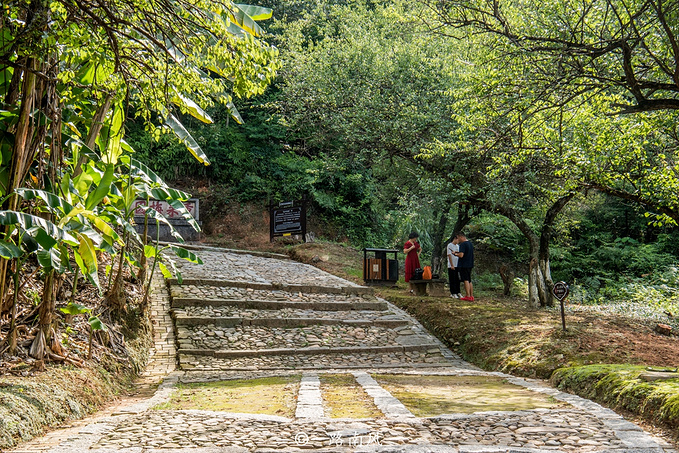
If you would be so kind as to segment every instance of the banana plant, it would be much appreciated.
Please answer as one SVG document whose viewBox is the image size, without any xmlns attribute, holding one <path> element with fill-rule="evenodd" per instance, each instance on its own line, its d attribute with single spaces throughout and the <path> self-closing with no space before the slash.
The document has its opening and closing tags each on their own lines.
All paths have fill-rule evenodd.
<svg viewBox="0 0 679 453">
<path fill-rule="evenodd" d="M 67 306 L 60 309 L 61 312 L 71 317 L 83 314 L 90 314 L 88 318 L 89 331 L 88 346 L 88 359 L 92 359 L 92 348 L 94 331 L 107 331 L 108 328 L 104 322 L 96 315 L 91 315 L 92 310 L 89 308 L 82 305 L 71 302 Z"/>
<path fill-rule="evenodd" d="M 170 265 L 180 284 L 182 281 L 181 273 L 178 271 L 172 258 L 165 253 L 166 250 L 172 250 L 176 256 L 195 264 L 203 264 L 202 260 L 196 255 L 184 248 L 171 244 L 161 247 L 159 238 L 160 232 L 160 224 L 163 220 L 167 222 L 162 215 L 151 208 L 148 208 L 148 212 L 156 221 L 156 229 L 157 235 L 155 245 L 146 245 L 144 248 L 144 253 L 147 258 L 152 258 L 153 262 L 148 280 L 142 301 L 142 307 L 147 307 L 149 294 L 154 272 L 157 264 L 166 279 L 172 278 L 173 274 L 165 263 L 166 262 Z M 172 228 L 171 224 L 167 223 Z"/>
</svg>

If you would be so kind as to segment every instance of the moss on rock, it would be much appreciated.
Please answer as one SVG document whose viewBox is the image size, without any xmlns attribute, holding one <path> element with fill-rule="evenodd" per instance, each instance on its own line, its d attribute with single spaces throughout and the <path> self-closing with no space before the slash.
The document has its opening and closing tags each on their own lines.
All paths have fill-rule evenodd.
<svg viewBox="0 0 679 453">
<path fill-rule="evenodd" d="M 558 369 L 553 374 L 551 380 L 553 384 L 562 390 L 571 392 L 594 400 L 614 409 L 621 409 L 629 411 L 673 428 L 679 427 L 679 379 L 661 380 L 647 382 L 638 378 L 645 370 L 644 366 L 622 365 L 591 365 Z"/>
</svg>

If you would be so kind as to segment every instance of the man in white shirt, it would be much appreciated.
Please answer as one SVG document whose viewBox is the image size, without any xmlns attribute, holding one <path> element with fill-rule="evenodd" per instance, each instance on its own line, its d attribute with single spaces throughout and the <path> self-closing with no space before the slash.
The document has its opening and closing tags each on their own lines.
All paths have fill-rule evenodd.
<svg viewBox="0 0 679 453">
<path fill-rule="evenodd" d="M 459 258 L 454 254 L 459 251 L 458 239 L 454 237 L 452 242 L 447 245 L 447 254 L 448 272 L 451 297 L 456 298 L 461 298 L 462 296 L 460 292 L 460 280 L 457 268 Z"/>
</svg>

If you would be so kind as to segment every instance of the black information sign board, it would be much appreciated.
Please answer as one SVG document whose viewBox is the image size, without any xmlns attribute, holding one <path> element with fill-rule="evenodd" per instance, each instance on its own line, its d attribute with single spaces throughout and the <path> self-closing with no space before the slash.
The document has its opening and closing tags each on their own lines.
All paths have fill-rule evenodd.
<svg viewBox="0 0 679 453">
<path fill-rule="evenodd" d="M 296 234 L 301 234 L 304 241 L 306 234 L 306 206 L 305 199 L 298 201 L 294 201 L 282 202 L 277 206 L 270 205 L 270 240 L 273 241 L 274 237 L 289 236 Z"/>
<path fill-rule="evenodd" d="M 562 324 L 564 332 L 566 329 L 565 318 L 564 299 L 568 296 L 569 290 L 569 286 L 565 282 L 561 281 L 555 284 L 552 291 L 553 295 L 560 301 L 561 311 Z"/>
</svg>

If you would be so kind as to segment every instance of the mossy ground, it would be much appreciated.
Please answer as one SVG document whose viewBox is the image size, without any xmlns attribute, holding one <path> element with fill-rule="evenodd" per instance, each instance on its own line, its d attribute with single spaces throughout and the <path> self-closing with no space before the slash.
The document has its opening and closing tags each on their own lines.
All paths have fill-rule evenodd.
<svg viewBox="0 0 679 453">
<path fill-rule="evenodd" d="M 675 379 L 649 381 L 639 378 L 643 374 L 650 374 L 645 366 L 615 365 L 590 365 L 556 370 L 551 379 L 554 385 L 563 390 L 577 393 L 585 397 L 602 402 L 612 408 L 625 410 L 662 423 L 674 429 L 679 428 L 679 373 Z"/>
<path fill-rule="evenodd" d="M 456 413 L 471 413 L 485 411 L 513 411 L 543 408 L 557 408 L 567 406 L 545 395 L 508 383 L 502 378 L 491 376 L 423 376 L 401 375 L 374 375 L 377 382 L 403 403 L 417 417 L 428 417 Z"/>
<path fill-rule="evenodd" d="M 81 418 L 91 413 L 126 390 L 123 382 L 103 369 L 83 368 L 49 365 L 45 372 L 25 377 L 20 377 L 8 375 L 0 377 L 0 449 L 15 446 L 20 442 L 28 440 L 44 432 L 45 428 L 56 427 L 68 420 Z"/>
<path fill-rule="evenodd" d="M 168 403 L 157 406 L 155 409 L 186 410 L 191 409 L 261 414 L 275 415 L 292 418 L 295 413 L 297 396 L 299 388 L 300 376 L 275 377 L 241 380 L 232 380 L 202 383 L 180 384 Z"/>
<path fill-rule="evenodd" d="M 327 417 L 334 418 L 375 418 L 383 416 L 374 404 L 373 400 L 356 381 L 354 377 L 346 374 L 336 375 L 321 374 L 320 377 L 324 410 Z"/>
</svg>

